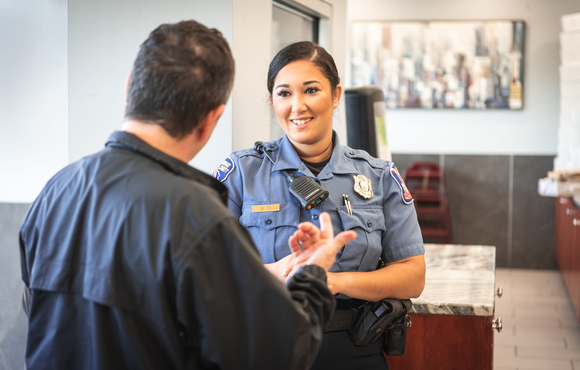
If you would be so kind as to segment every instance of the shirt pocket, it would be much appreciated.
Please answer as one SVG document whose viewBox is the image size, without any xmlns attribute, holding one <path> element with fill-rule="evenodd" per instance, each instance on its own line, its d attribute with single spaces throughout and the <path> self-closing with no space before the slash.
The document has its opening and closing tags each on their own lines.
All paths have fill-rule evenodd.
<svg viewBox="0 0 580 370">
<path fill-rule="evenodd" d="M 357 234 L 357 239 L 346 244 L 342 251 L 337 263 L 342 271 L 363 271 L 361 272 L 374 271 L 376 268 L 383 248 L 381 243 L 383 232 L 386 230 L 385 225 L 385 221 L 382 208 L 378 207 L 368 208 L 352 208 L 352 215 L 348 214 L 345 206 L 338 208 L 338 213 L 344 230 L 354 230 Z"/>
<path fill-rule="evenodd" d="M 252 207 L 260 204 L 244 204 L 242 208 L 242 214 L 239 221 L 248 229 L 262 257 L 264 263 L 273 263 L 290 254 L 290 250 L 288 246 L 288 239 L 297 229 L 300 217 L 300 209 L 297 205 L 290 203 L 280 204 L 280 211 L 258 212 L 253 212 Z"/>
</svg>

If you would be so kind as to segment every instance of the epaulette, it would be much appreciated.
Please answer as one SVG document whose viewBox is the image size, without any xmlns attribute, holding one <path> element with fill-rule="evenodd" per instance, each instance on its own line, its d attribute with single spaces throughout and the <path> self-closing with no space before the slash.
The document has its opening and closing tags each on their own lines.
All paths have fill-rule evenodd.
<svg viewBox="0 0 580 370">
<path fill-rule="evenodd" d="M 360 149 L 355 150 L 355 149 L 348 148 L 344 153 L 345 156 L 351 159 L 358 159 L 366 161 L 371 167 L 379 169 L 384 169 L 389 166 L 389 162 L 384 160 L 373 157 L 365 151 Z"/>
<path fill-rule="evenodd" d="M 240 151 L 235 151 L 233 154 L 240 158 L 251 156 L 258 158 L 263 158 L 264 154 L 263 153 L 259 153 L 256 149 L 252 148 L 247 148 L 249 149 L 238 150 Z M 268 151 L 275 151 L 279 149 L 279 145 L 274 142 L 270 142 L 263 145 L 267 147 Z"/>
</svg>

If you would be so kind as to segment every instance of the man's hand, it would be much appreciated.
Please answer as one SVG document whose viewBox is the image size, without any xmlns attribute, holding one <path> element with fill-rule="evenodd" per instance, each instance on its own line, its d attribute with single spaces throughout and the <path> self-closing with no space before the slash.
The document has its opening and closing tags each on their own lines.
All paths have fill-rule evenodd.
<svg viewBox="0 0 580 370">
<path fill-rule="evenodd" d="M 320 215 L 321 230 L 310 222 L 298 224 L 298 230 L 289 239 L 289 245 L 294 257 L 294 263 L 287 266 L 286 275 L 290 276 L 300 267 L 304 265 L 317 265 L 326 271 L 335 263 L 336 255 L 345 244 L 355 239 L 357 234 L 353 231 L 344 231 L 334 237 L 333 229 L 330 217 L 327 212 Z"/>
</svg>

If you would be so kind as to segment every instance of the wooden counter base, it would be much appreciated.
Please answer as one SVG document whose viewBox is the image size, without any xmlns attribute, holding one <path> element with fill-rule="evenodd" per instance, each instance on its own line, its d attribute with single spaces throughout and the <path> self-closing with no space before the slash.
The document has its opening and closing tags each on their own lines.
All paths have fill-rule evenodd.
<svg viewBox="0 0 580 370">
<path fill-rule="evenodd" d="M 416 370 L 424 369 L 435 370 L 463 370 L 467 369 L 474 370 L 493 370 L 493 333 L 492 326 L 493 316 L 470 316 L 423 314 L 411 314 L 412 326 L 407 332 L 406 351 L 404 356 L 400 357 L 388 356 L 388 362 L 391 370 L 411 369 Z"/>
</svg>

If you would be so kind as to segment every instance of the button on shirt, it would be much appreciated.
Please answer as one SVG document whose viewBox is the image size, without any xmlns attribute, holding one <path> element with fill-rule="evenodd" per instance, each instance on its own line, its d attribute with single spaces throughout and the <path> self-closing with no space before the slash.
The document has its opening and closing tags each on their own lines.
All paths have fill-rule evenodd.
<svg viewBox="0 0 580 370">
<path fill-rule="evenodd" d="M 294 232 L 300 222 L 309 221 L 318 226 L 320 212 L 329 212 L 335 234 L 345 230 L 355 230 L 358 239 L 347 244 L 337 256 L 336 264 L 329 270 L 333 272 L 350 271 L 372 271 L 376 269 L 380 257 L 385 263 L 396 261 L 424 253 L 422 238 L 413 204 L 405 204 L 402 199 L 401 189 L 391 175 L 389 162 L 371 157 L 367 152 L 340 145 L 336 133 L 334 133 L 335 146 L 330 161 L 316 178 L 305 165 L 287 137 L 264 144 L 276 163 L 272 164 L 268 158 L 254 149 L 241 150 L 233 153 L 230 157 L 235 166 L 223 182 L 229 189 L 228 208 L 250 232 L 265 263 L 273 263 L 290 254 L 288 239 Z M 331 193 L 321 206 L 308 211 L 302 208 L 289 192 L 289 184 L 282 170 L 301 176 L 311 176 Z M 371 181 L 373 195 L 372 199 L 365 199 L 354 190 L 354 175 L 363 175 Z M 349 195 L 353 215 L 349 215 L 343 200 L 343 194 Z M 254 207 L 265 205 L 279 205 L 279 210 L 270 212 L 271 207 Z"/>
</svg>

